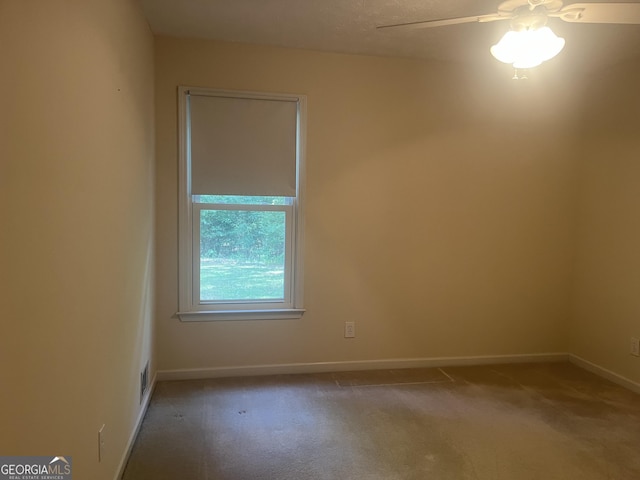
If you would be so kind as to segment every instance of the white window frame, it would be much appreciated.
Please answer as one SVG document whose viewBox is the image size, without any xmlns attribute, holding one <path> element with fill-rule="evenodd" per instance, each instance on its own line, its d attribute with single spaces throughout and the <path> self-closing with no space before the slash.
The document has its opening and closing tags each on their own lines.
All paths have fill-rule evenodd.
<svg viewBox="0 0 640 480">
<path fill-rule="evenodd" d="M 290 309 L 294 307 L 292 279 L 293 252 L 296 246 L 295 235 L 293 235 L 294 213 L 293 204 L 277 205 L 263 205 L 225 204 L 193 203 L 192 212 L 193 216 L 192 220 L 193 232 L 192 238 L 193 244 L 192 250 L 193 254 L 192 268 L 193 296 L 192 301 L 194 305 L 202 303 L 202 305 L 223 305 L 240 303 L 244 305 L 250 305 L 252 309 L 264 310 L 274 308 L 275 303 L 280 308 Z M 221 210 L 248 211 L 279 211 L 285 213 L 285 229 L 286 229 L 284 263 L 284 296 L 283 300 L 262 301 L 258 300 L 222 301 L 201 301 L 200 296 L 200 212 L 205 211 L 218 211 Z"/>
<path fill-rule="evenodd" d="M 306 97 L 302 95 L 273 94 L 197 88 L 182 86 L 178 88 L 179 126 L 179 208 L 178 217 L 179 239 L 179 305 L 178 318 L 182 321 L 287 319 L 300 318 L 304 313 L 303 302 L 303 253 L 304 211 L 303 207 L 306 110 Z M 284 205 L 248 205 L 193 203 L 191 190 L 188 98 L 190 94 L 269 100 L 295 101 L 298 108 L 296 150 L 297 169 L 296 197 L 291 197 L 291 201 Z M 228 302 L 200 301 L 199 215 L 201 211 L 221 209 L 252 210 L 275 210 L 284 211 L 286 215 L 287 231 L 285 258 L 285 301 L 262 301 Z"/>
</svg>

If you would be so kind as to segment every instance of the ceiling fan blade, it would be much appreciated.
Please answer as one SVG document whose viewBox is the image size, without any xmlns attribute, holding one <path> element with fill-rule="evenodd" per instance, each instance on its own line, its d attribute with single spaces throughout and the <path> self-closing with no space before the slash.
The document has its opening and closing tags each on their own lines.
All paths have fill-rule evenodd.
<svg viewBox="0 0 640 480">
<path fill-rule="evenodd" d="M 505 20 L 511 18 L 498 14 L 487 14 L 489 15 L 484 15 L 468 17 L 460 17 L 436 20 L 411 22 L 398 24 L 382 25 L 375 27 L 380 30 L 387 29 L 403 30 L 406 29 L 414 29 L 438 27 L 458 24 L 479 22 L 481 23 L 499 20 Z"/>
<path fill-rule="evenodd" d="M 575 23 L 627 24 L 640 24 L 640 3 L 573 3 L 565 6 L 558 12 L 548 15 L 558 17 L 565 21 Z"/>
</svg>

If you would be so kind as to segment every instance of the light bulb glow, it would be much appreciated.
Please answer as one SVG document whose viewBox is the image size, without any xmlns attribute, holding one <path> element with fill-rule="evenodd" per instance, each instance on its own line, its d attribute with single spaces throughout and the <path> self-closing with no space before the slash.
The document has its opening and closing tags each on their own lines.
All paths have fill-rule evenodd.
<svg viewBox="0 0 640 480">
<path fill-rule="evenodd" d="M 523 69 L 532 68 L 541 64 L 541 63 L 554 57 L 562 50 L 565 44 L 565 40 L 555 35 L 550 28 L 545 26 L 534 30 L 508 31 L 497 44 L 492 46 L 490 50 L 492 55 L 501 62 L 511 64 L 516 68 Z"/>
</svg>

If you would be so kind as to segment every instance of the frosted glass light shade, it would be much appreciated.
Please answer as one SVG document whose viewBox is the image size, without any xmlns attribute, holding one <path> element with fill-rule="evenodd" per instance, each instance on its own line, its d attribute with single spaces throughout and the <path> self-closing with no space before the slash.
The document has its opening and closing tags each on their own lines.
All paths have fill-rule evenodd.
<svg viewBox="0 0 640 480">
<path fill-rule="evenodd" d="M 565 40 L 555 35 L 550 28 L 546 26 L 535 30 L 508 31 L 497 44 L 492 46 L 490 50 L 492 55 L 501 62 L 511 64 L 516 68 L 521 69 L 532 68 L 539 65 L 543 62 L 552 58 L 558 54 L 563 48 L 565 44 Z"/>
</svg>

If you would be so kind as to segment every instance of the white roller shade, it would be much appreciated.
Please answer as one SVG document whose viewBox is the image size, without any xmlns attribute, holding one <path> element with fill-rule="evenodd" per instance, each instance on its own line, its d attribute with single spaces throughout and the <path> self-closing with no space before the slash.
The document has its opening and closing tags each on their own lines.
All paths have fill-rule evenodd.
<svg viewBox="0 0 640 480">
<path fill-rule="evenodd" d="M 191 193 L 195 195 L 215 194 L 219 195 L 296 196 L 296 153 L 297 101 L 210 96 L 191 94 L 189 99 L 191 169 Z"/>
</svg>

